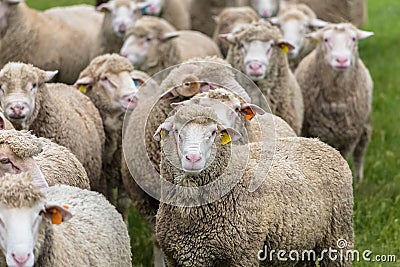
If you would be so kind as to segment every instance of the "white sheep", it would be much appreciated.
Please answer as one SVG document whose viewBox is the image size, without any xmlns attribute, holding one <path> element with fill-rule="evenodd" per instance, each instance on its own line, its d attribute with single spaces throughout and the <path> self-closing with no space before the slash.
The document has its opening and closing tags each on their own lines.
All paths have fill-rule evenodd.
<svg viewBox="0 0 400 267">
<path fill-rule="evenodd" d="M 126 39 L 120 53 L 131 61 L 135 67 L 152 75 L 166 68 L 180 63 L 194 57 L 217 56 L 221 56 L 218 46 L 208 37 L 201 33 L 194 31 L 174 31 L 171 25 L 161 18 L 153 17 L 144 17 L 137 21 L 127 34 Z"/>
<path fill-rule="evenodd" d="M 126 226 L 121 217 L 112 205 L 99 193 L 68 186 L 61 185 L 40 189 L 35 186 L 29 173 L 24 173 L 15 175 L 8 174 L 0 179 L 0 241 L 1 247 L 0 266 L 40 266 L 44 267 L 57 266 L 131 266 L 130 240 Z"/>
<path fill-rule="evenodd" d="M 90 55 L 92 59 L 100 55 L 107 53 L 118 53 L 123 45 L 125 35 L 129 27 L 130 27 L 142 16 L 141 9 L 147 6 L 147 3 L 139 3 L 129 0 L 112 0 L 98 6 L 97 10 L 105 13 L 101 28 L 97 35 L 97 39 L 92 45 L 93 47 Z M 90 63 L 88 63 L 85 67 Z"/>
<path fill-rule="evenodd" d="M 248 7 L 228 7 L 223 9 L 219 15 L 215 17 L 216 22 L 217 24 L 214 31 L 213 38 L 214 42 L 216 42 L 220 49 L 223 56 L 226 56 L 228 48 L 228 45 L 219 38 L 219 35 L 229 33 L 234 31 L 239 25 L 253 22 L 258 20 L 259 18 L 256 12 L 252 8 Z"/>
<path fill-rule="evenodd" d="M 101 190 L 100 178 L 102 162 L 102 153 L 105 139 L 100 114 L 89 98 L 85 96 L 73 87 L 62 84 L 46 84 L 58 71 L 45 71 L 31 65 L 10 62 L 0 72 L 0 105 L 5 110 L 5 115 L 13 124 L 17 130 L 30 130 L 39 137 L 45 137 L 69 149 L 79 160 L 85 168 L 91 183 L 92 189 Z"/>
<path fill-rule="evenodd" d="M 281 0 L 249 0 L 249 3 L 252 8 L 257 11 L 258 15 L 263 18 L 268 18 L 277 15 L 280 8 Z"/>
<path fill-rule="evenodd" d="M 139 2 L 144 2 L 148 4 L 148 6 L 142 9 L 142 13 L 145 15 L 155 16 L 160 17 L 166 20 L 178 30 L 188 30 L 191 28 L 190 9 L 190 5 L 188 5 L 187 0 L 142 0 Z"/>
<path fill-rule="evenodd" d="M 255 143 L 240 146 L 232 145 L 238 135 L 233 129 L 224 127 L 217 123 L 217 116 L 212 109 L 193 105 L 179 109 L 172 119 L 163 124 L 155 136 L 162 135 L 162 157 L 160 168 L 162 179 L 162 191 L 160 207 L 157 213 L 156 237 L 166 257 L 167 266 L 281 266 L 282 262 L 275 258 L 260 262 L 258 256 L 262 261 L 264 250 L 313 251 L 316 256 L 321 256 L 324 248 L 336 249 L 338 240 L 343 239 L 347 241 L 347 249 L 351 250 L 353 246 L 353 194 L 351 173 L 347 163 L 335 149 L 315 139 L 294 137 L 277 140 L 275 149 L 268 154 L 261 154 L 263 143 Z M 352 266 L 349 260 L 334 260 L 324 256 L 319 262 L 322 266 Z M 252 184 L 259 176 L 258 167 L 265 161 L 270 161 L 268 171 L 254 190 L 250 190 Z M 288 259 L 287 266 L 301 265 L 315 266 L 316 258 L 302 262 Z"/>
<path fill-rule="evenodd" d="M 315 44 L 305 38 L 306 34 L 313 31 L 328 25 L 328 22 L 318 19 L 313 11 L 305 4 L 291 4 L 286 4 L 284 8 L 280 10 L 277 16 L 268 20 L 279 27 L 283 35 L 283 39 L 291 43 L 295 48 L 288 53 L 289 62 L 292 72 L 296 69 L 301 60 L 315 48 Z"/>
<path fill-rule="evenodd" d="M 373 32 L 361 31 L 351 24 L 342 23 L 328 26 L 316 32 L 308 34 L 309 38 L 319 43 L 316 49 L 303 60 L 298 67 L 295 74 L 303 92 L 305 105 L 305 112 L 302 135 L 317 137 L 338 149 L 345 158 L 353 156 L 354 165 L 353 172 L 356 181 L 363 179 L 363 167 L 364 157 L 370 137 L 371 126 L 370 122 L 372 99 L 373 82 L 369 72 L 359 57 L 357 40 L 367 38 L 373 35 Z"/>
<path fill-rule="evenodd" d="M 293 48 L 291 44 L 283 40 L 278 28 L 265 21 L 261 20 L 253 23 L 243 25 L 232 33 L 221 35 L 221 38 L 229 42 L 229 48 L 226 60 L 234 67 L 247 74 L 257 85 L 267 100 L 269 107 L 263 106 L 265 102 L 260 100 L 258 96 L 254 96 L 258 91 L 248 92 L 254 104 L 257 104 L 266 110 L 270 109 L 273 114 L 278 116 L 285 120 L 295 131 L 298 135 L 300 133 L 303 119 L 303 102 L 301 90 L 294 76 L 289 67 L 286 53 L 290 52 Z"/>
<path fill-rule="evenodd" d="M 0 68 L 11 61 L 18 61 L 26 63 L 30 63 L 43 69 L 55 69 L 59 70 L 57 80 L 67 83 L 73 83 L 78 76 L 80 71 L 90 62 L 90 58 L 93 40 L 88 37 L 82 24 L 80 28 L 71 26 L 71 23 L 55 18 L 51 15 L 29 8 L 24 2 L 24 0 L 1 0 L 2 17 L 0 17 Z"/>
<path fill-rule="evenodd" d="M 106 136 L 105 148 L 102 160 L 102 175 L 104 178 L 103 182 L 107 184 L 108 191 L 106 195 L 109 200 L 113 203 L 115 193 L 113 190 L 118 187 L 118 193 L 117 202 L 124 202 L 125 190 L 122 181 L 120 170 L 121 166 L 122 126 L 125 113 L 134 109 L 138 100 L 137 96 L 138 90 L 132 78 L 142 83 L 151 77 L 142 72 L 139 81 L 138 77 L 140 73 L 137 71 L 133 73 L 133 67 L 129 60 L 116 54 L 106 54 L 93 59 L 87 68 L 82 71 L 74 86 L 79 89 L 90 98 L 99 111 L 103 121 L 103 125 Z M 127 219 L 127 207 L 121 206 L 119 210 L 123 213 L 125 219 Z"/>
</svg>

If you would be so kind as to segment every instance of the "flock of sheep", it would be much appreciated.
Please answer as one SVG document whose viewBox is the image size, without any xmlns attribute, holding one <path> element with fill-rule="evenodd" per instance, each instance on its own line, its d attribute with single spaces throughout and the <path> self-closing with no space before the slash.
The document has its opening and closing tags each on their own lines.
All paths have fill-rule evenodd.
<svg viewBox="0 0 400 267">
<path fill-rule="evenodd" d="M 124 0 L 97 1 L 96 6 L 82 5 L 37 11 L 27 6 L 23 0 L 0 0 L 0 196 L 0 266 L 21 267 L 43 266 L 132 266 L 132 255 L 127 227 L 128 209 L 132 204 L 154 231 L 154 266 L 316 266 L 316 259 L 281 261 L 275 258 L 263 263 L 257 256 L 260 250 L 313 251 L 318 255 L 326 249 L 337 249 L 338 240 L 346 240 L 348 249 L 354 248 L 352 183 L 362 181 L 364 157 L 371 133 L 370 119 L 373 83 L 370 74 L 359 57 L 357 41 L 370 37 L 373 33 L 358 29 L 366 20 L 365 0 L 330 1 L 326 0 Z M 319 266 L 352 266 L 349 259 L 336 260 L 326 257 L 319 261 Z M 346 162 L 353 158 L 353 174 Z"/>
</svg>

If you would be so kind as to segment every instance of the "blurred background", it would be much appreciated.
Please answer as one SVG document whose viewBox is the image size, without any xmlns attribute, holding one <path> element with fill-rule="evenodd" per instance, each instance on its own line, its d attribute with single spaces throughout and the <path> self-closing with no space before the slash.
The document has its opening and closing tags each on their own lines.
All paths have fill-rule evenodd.
<svg viewBox="0 0 400 267">
<path fill-rule="evenodd" d="M 365 165 L 365 177 L 362 183 L 354 187 L 355 199 L 354 223 L 355 233 L 355 249 L 360 251 L 369 250 L 375 255 L 396 255 L 398 263 L 356 262 L 352 266 L 400 266 L 400 121 L 400 57 L 398 49 L 400 42 L 400 0 L 368 0 L 368 22 L 362 29 L 375 32 L 375 36 L 364 41 L 360 41 L 359 48 L 360 56 L 370 71 L 374 81 L 373 109 L 372 118 L 373 131 L 372 140 L 368 149 Z M 129 219 L 134 266 L 151 266 L 152 256 L 152 246 L 150 242 L 151 234 L 145 222 L 140 219 L 132 209 Z M 28 0 L 27 4 L 31 7 L 42 10 L 52 7 L 79 4 L 94 4 L 94 0 Z"/>
</svg>

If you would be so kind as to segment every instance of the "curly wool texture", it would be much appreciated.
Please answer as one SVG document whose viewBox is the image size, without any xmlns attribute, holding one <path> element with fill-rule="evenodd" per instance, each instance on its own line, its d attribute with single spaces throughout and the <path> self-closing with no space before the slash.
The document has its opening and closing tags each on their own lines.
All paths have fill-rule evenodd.
<svg viewBox="0 0 400 267">
<path fill-rule="evenodd" d="M 19 207 L 30 207 L 35 203 L 27 200 L 44 200 L 49 203 L 60 205 L 67 205 L 73 216 L 71 220 L 55 226 L 45 217 L 40 224 L 34 251 L 35 265 L 44 267 L 57 266 L 63 267 L 72 266 L 131 266 L 130 240 L 126 226 L 121 217 L 112 205 L 100 193 L 63 185 L 58 185 L 40 190 L 25 178 L 30 174 L 21 174 L 19 175 L 10 175 L 0 181 L 1 203 L 9 203 L 11 199 L 16 198 L 22 203 Z M 4 256 L 0 256 L 0 262 L 5 261 Z"/>
<path fill-rule="evenodd" d="M 214 31 L 213 38 L 214 42 L 216 42 L 221 51 L 222 55 L 225 57 L 227 54 L 228 49 L 228 45 L 219 38 L 219 34 L 223 34 L 232 32 L 237 25 L 250 23 L 259 19 L 258 15 L 252 8 L 248 7 L 227 7 L 229 8 L 224 8 L 218 16 L 217 23 Z"/>
<path fill-rule="evenodd" d="M 358 54 L 358 45 L 354 45 L 352 52 L 352 65 L 346 71 L 337 71 L 332 68 L 326 60 L 325 56 L 327 52 L 324 44 L 319 44 L 317 48 L 302 61 L 295 73 L 297 79 L 303 91 L 305 106 L 305 117 L 302 134 L 305 136 L 317 137 L 338 149 L 344 157 L 354 156 L 354 171 L 355 178 L 363 178 L 362 169 L 364 154 L 370 138 L 371 132 L 371 124 L 370 119 L 372 107 L 372 100 L 373 82 L 370 74 Z M 340 24 L 344 27 L 349 27 L 355 29 L 351 24 Z M 337 26 L 333 25 L 325 29 L 332 29 Z"/>
<path fill-rule="evenodd" d="M 183 62 L 189 59 L 196 57 L 217 56 L 221 57 L 221 54 L 216 44 L 208 37 L 201 33 L 193 31 L 179 31 L 179 36 L 172 39 L 160 42 L 157 46 L 153 46 L 149 49 L 146 60 L 137 68 L 146 72 L 150 75 L 152 75 L 169 67 Z M 131 33 L 139 37 L 150 36 L 162 40 L 164 34 L 176 31 L 171 25 L 161 18 L 144 16 L 133 25 L 127 34 L 127 38 Z"/>
<path fill-rule="evenodd" d="M 32 176 L 28 173 L 14 174 L 10 174 L 6 173 L 0 180 L 0 203 L 10 208 L 16 208 L 31 207 L 39 202 L 44 200 L 44 195 L 37 186 L 32 183 Z"/>
<path fill-rule="evenodd" d="M 71 84 L 75 81 L 79 74 L 79 72 L 89 64 L 92 41 L 86 35 L 84 30 L 72 27 L 67 22 L 54 19 L 44 13 L 31 9 L 24 3 L 18 4 L 8 4 L 9 12 L 7 17 L 8 25 L 0 40 L 0 67 L 11 61 L 19 61 L 32 64 L 46 70 L 59 70 L 57 81 Z"/>
<path fill-rule="evenodd" d="M 248 161 L 242 177 L 229 193 L 212 203 L 196 207 L 179 207 L 161 203 L 157 213 L 156 236 L 166 257 L 167 266 L 258 266 L 257 252 L 265 245 L 269 252 L 273 250 L 300 251 L 315 249 L 318 255 L 323 248 L 335 248 L 339 239 L 346 239 L 350 250 L 353 246 L 353 202 L 352 177 L 347 163 L 336 150 L 317 140 L 295 137 L 279 139 L 273 153 L 265 155 L 261 154 L 263 143 L 253 143 L 249 146 L 232 146 L 230 155 L 234 164 L 231 169 L 223 170 L 226 165 L 226 155 L 217 138 L 214 145 L 218 149 L 215 160 L 197 176 L 183 173 L 181 169 L 174 166 L 181 166 L 175 141 L 172 135 L 168 135 L 162 145 L 161 174 L 163 178 L 176 184 L 181 180 L 194 181 L 198 186 L 221 178 L 223 172 L 229 177 L 239 171 L 241 163 Z M 256 177 L 258 164 L 268 159 L 272 161 L 267 175 L 255 192 L 248 191 L 252 181 Z M 351 266 L 351 262 L 330 262 L 326 257 L 319 263 L 328 266 Z M 272 262 L 264 263 L 270 266 L 283 266 L 276 258 Z M 250 160 L 243 150 L 250 149 Z M 195 196 L 174 196 L 186 199 Z M 291 266 L 296 262 L 287 262 Z"/>
<path fill-rule="evenodd" d="M 42 143 L 39 139 L 27 131 L 8 130 L 0 131 L 0 144 L 5 144 L 10 147 L 13 152 L 20 158 L 26 158 L 36 156 L 43 151 Z"/>
<path fill-rule="evenodd" d="M 253 96 L 254 92 L 249 92 L 250 96 L 254 103 L 259 105 L 266 110 L 270 109 L 273 114 L 282 118 L 294 129 L 297 134 L 300 134 L 303 120 L 303 114 L 304 110 L 301 90 L 293 74 L 290 70 L 286 56 L 277 45 L 275 44 L 266 73 L 265 79 L 255 82 L 268 102 L 269 106 L 265 107 L 264 103 L 258 96 Z M 235 68 L 239 69 L 240 71 L 245 72 L 245 68 L 243 54 L 241 51 L 239 41 L 245 41 L 247 42 L 255 40 L 266 41 L 272 40 L 277 44 L 282 38 L 281 34 L 278 28 L 265 21 L 260 20 L 251 24 L 243 25 L 236 31 L 233 34 L 237 42 L 234 44 L 230 44 L 226 60 Z M 243 81 L 245 84 L 249 81 Z"/>
<path fill-rule="evenodd" d="M 35 100 L 35 107 L 31 115 L 26 121 L 26 126 L 25 130 L 31 130 L 36 136 L 48 138 L 56 143 L 69 149 L 83 165 L 88 175 L 93 189 L 100 186 L 98 182 L 100 178 L 102 161 L 101 158 L 105 138 L 101 118 L 98 111 L 89 98 L 85 96 L 73 87 L 62 84 L 49 84 L 43 83 L 44 79 L 44 72 L 37 68 L 30 65 L 22 64 L 20 71 L 16 71 L 6 66 L 3 70 L 1 79 L 8 81 L 10 84 L 16 81 L 28 81 L 33 76 L 38 76 L 39 85 Z M 21 64 L 19 63 L 9 63 L 12 64 Z"/>
</svg>

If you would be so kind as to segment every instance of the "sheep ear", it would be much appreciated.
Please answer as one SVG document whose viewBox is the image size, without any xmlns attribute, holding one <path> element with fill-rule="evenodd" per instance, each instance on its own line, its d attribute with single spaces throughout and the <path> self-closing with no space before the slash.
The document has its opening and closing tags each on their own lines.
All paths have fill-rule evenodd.
<svg viewBox="0 0 400 267">
<path fill-rule="evenodd" d="M 166 121 L 160 125 L 157 129 L 154 135 L 153 134 L 153 139 L 157 141 L 164 141 L 165 139 L 165 138 L 172 129 L 173 125 L 172 122 L 168 121 Z"/>
<path fill-rule="evenodd" d="M 60 224 L 63 222 L 65 222 L 72 218 L 72 214 L 68 211 L 68 206 L 64 206 L 62 207 L 57 205 L 51 204 L 46 204 L 45 206 L 44 215 L 51 220 L 52 224 Z"/>
<path fill-rule="evenodd" d="M 178 96 L 179 96 L 179 95 L 176 90 L 176 87 L 172 88 L 167 90 L 167 91 L 160 95 L 159 99 L 172 99 Z"/>
<path fill-rule="evenodd" d="M 58 70 L 54 71 L 45 71 L 45 74 L 44 81 L 47 82 L 51 80 L 58 74 Z"/>
<path fill-rule="evenodd" d="M 91 89 L 94 84 L 94 79 L 91 77 L 86 76 L 78 79 L 73 86 L 80 91 L 85 94 L 89 89 Z"/>
<path fill-rule="evenodd" d="M 170 33 L 165 33 L 161 38 L 160 40 L 163 41 L 167 41 L 177 37 L 179 37 L 180 33 L 178 32 L 168 32 Z"/>
<path fill-rule="evenodd" d="M 286 41 L 280 41 L 277 43 L 278 47 L 280 47 L 283 53 L 286 54 L 293 50 L 295 47 L 293 45 Z"/>
<path fill-rule="evenodd" d="M 135 5 L 134 10 L 140 10 L 142 14 L 143 13 L 144 14 L 146 10 L 150 5 L 151 7 L 151 4 L 146 2 L 141 2 L 137 3 L 131 3 Z"/>
<path fill-rule="evenodd" d="M 254 104 L 247 103 L 243 103 L 242 105 L 241 103 L 241 113 L 245 115 L 246 119 L 250 121 L 251 120 L 258 114 L 262 115 L 266 113 L 262 108 Z"/>
<path fill-rule="evenodd" d="M 219 34 L 218 38 L 219 37 L 222 40 L 232 44 L 235 44 L 236 42 L 236 38 L 232 35 L 234 34 L 228 33 L 226 34 Z"/>
<path fill-rule="evenodd" d="M 374 35 L 374 33 L 373 32 L 365 31 L 357 29 L 357 39 L 360 40 L 368 38 Z"/>
<path fill-rule="evenodd" d="M 280 25 L 279 20 L 279 18 L 277 17 L 273 17 L 266 19 L 273 25 L 279 26 Z"/>
<path fill-rule="evenodd" d="M 185 100 L 185 101 L 174 103 L 170 103 L 172 104 L 170 106 L 174 109 L 178 109 L 184 106 L 188 106 L 186 105 L 190 104 L 191 100 Z"/>
<path fill-rule="evenodd" d="M 317 19 L 313 19 L 308 25 L 309 28 L 312 29 L 317 29 L 322 28 L 330 24 L 329 22 L 323 20 Z"/>
<path fill-rule="evenodd" d="M 320 42 L 322 40 L 323 36 L 323 30 L 319 30 L 317 31 L 316 31 L 309 33 L 305 35 L 305 38 L 310 40 L 316 43 Z"/>
<path fill-rule="evenodd" d="M 104 12 L 111 11 L 113 9 L 111 5 L 112 4 L 106 3 L 104 3 L 96 7 L 96 10 L 100 12 Z"/>
</svg>

